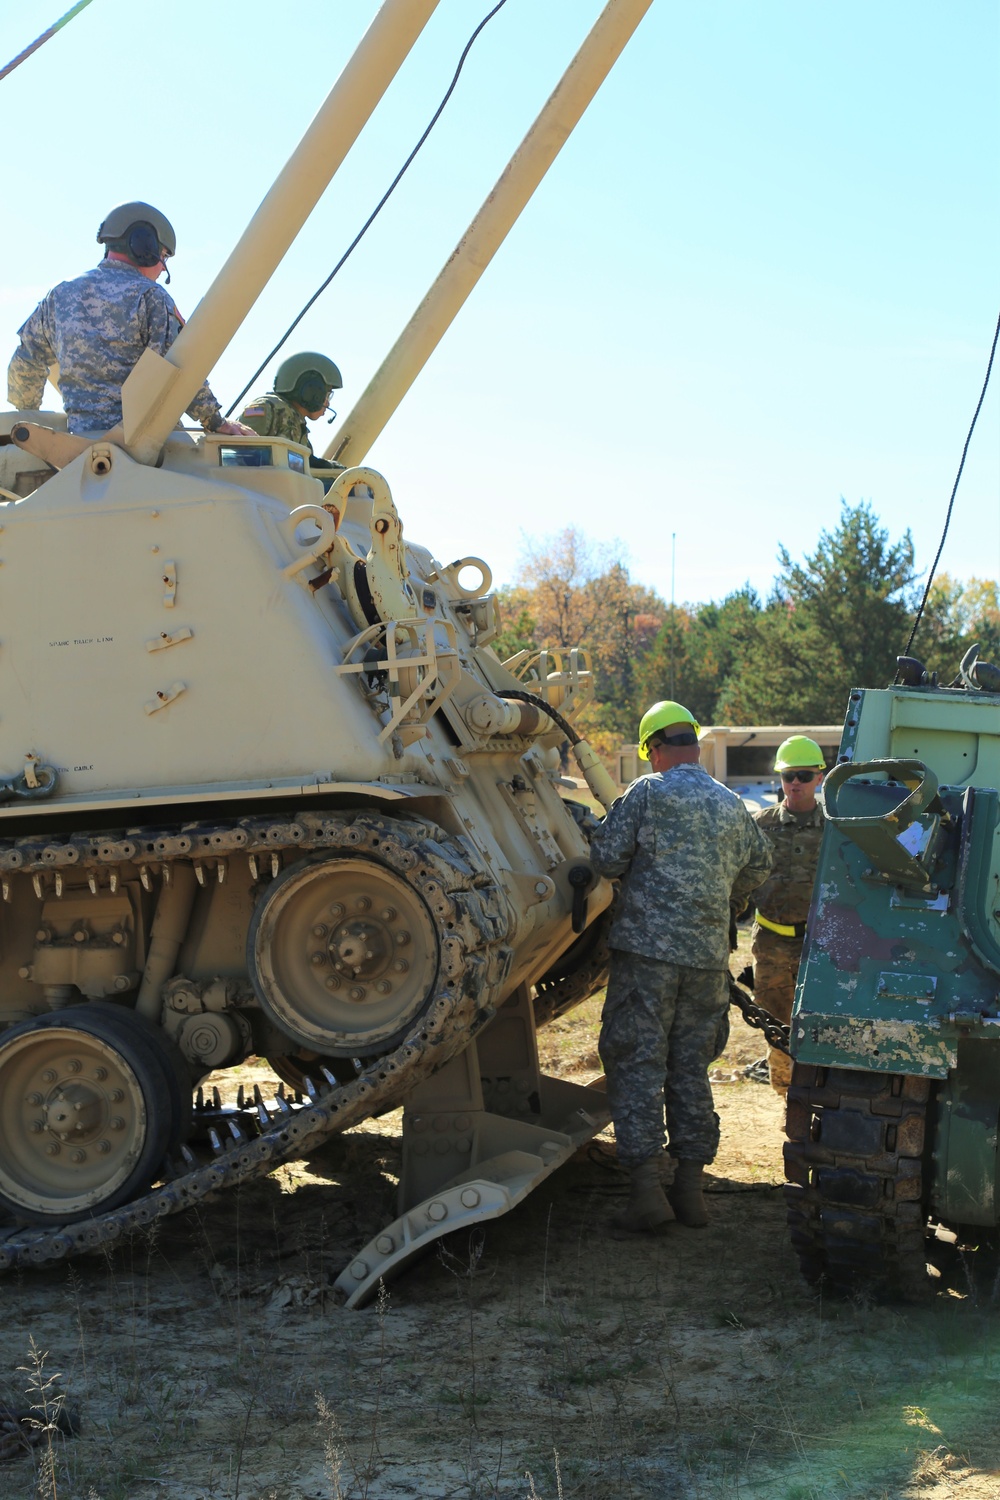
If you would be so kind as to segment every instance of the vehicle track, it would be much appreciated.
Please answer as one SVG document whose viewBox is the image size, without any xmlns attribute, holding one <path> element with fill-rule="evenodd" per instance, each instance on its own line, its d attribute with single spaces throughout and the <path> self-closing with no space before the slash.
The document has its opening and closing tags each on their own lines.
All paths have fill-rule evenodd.
<svg viewBox="0 0 1000 1500">
<path fill-rule="evenodd" d="M 253 1107 L 260 1133 L 251 1138 L 239 1122 L 231 1121 L 228 1141 L 214 1131 L 212 1160 L 198 1161 L 189 1148 L 153 1189 L 123 1206 L 71 1224 L 0 1228 L 0 1271 L 43 1266 L 117 1244 L 126 1235 L 204 1200 L 208 1195 L 264 1175 L 315 1148 L 325 1139 L 384 1108 L 463 1047 L 490 1017 L 513 958 L 506 941 L 509 918 L 506 898 L 464 839 L 452 837 L 429 821 L 359 812 L 328 816 L 307 813 L 285 823 L 265 818 L 132 829 L 122 833 L 25 838 L 0 843 L 0 877 L 4 899 L 9 899 L 13 879 L 32 879 L 37 895 L 63 893 L 66 870 L 85 871 L 92 889 L 106 877 L 113 887 L 134 869 L 147 890 L 178 860 L 191 860 L 200 883 L 227 878 L 227 860 L 246 857 L 254 880 L 276 878 L 285 857 L 324 849 L 381 860 L 420 893 L 435 921 L 440 955 L 435 992 L 401 1042 L 344 1084 L 323 1068 L 307 1084 L 308 1102 L 297 1108 L 280 1095 L 270 1107 L 260 1100 Z"/>
<path fill-rule="evenodd" d="M 848 1292 L 865 1286 L 880 1294 L 912 1302 L 925 1300 L 932 1290 L 925 1257 L 925 1158 L 931 1079 L 795 1064 L 788 1094 L 784 1153 L 789 1230 L 805 1279 L 815 1284 L 823 1281 Z"/>
</svg>

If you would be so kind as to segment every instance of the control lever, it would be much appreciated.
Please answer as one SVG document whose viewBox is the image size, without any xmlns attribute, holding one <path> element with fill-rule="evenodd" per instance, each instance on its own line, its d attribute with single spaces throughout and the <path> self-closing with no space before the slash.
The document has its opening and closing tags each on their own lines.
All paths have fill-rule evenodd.
<svg viewBox="0 0 1000 1500">
<path fill-rule="evenodd" d="M 575 934 L 582 934 L 587 924 L 587 891 L 594 881 L 594 875 L 590 866 L 585 864 L 576 864 L 569 869 L 567 878 L 573 894 L 572 905 L 572 929 Z"/>
</svg>

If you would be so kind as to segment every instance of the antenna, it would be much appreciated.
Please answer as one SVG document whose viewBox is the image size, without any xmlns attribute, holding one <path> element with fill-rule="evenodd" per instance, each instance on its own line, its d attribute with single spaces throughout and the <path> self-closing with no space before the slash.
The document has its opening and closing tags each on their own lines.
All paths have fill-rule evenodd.
<svg viewBox="0 0 1000 1500">
<path fill-rule="evenodd" d="M 672 701 L 675 695 L 675 630 L 676 626 L 675 603 L 676 531 L 671 536 L 671 564 L 670 633 L 669 660 L 669 696 Z"/>
</svg>

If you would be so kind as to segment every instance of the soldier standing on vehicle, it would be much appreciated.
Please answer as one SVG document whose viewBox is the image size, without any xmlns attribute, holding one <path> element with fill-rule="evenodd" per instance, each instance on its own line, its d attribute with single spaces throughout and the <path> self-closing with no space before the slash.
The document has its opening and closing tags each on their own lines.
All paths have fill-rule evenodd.
<svg viewBox="0 0 1000 1500">
<path fill-rule="evenodd" d="M 611 970 L 599 1044 L 620 1160 L 631 1172 L 631 1194 L 620 1228 L 658 1231 L 674 1218 L 692 1228 L 709 1223 L 702 1190 L 703 1169 L 716 1155 L 720 1133 L 708 1073 L 729 1003 L 728 979 L 730 902 L 743 905 L 771 868 L 770 845 L 737 795 L 713 779 L 699 763 L 698 724 L 683 705 L 668 700 L 651 706 L 639 726 L 639 755 L 651 763 L 653 774 L 639 778 L 616 800 L 591 841 L 592 860 L 599 874 L 622 877 L 620 898 L 610 932 Z M 678 1160 L 673 1184 L 665 1195 L 660 1177 L 665 1111 L 670 1153 Z"/>
<path fill-rule="evenodd" d="M 8 400 L 18 410 L 39 409 L 51 368 L 58 366 L 58 382 L 70 433 L 103 434 L 122 425 L 121 388 L 146 348 L 164 355 L 184 324 L 169 293 L 156 283 L 176 249 L 176 234 L 166 217 L 146 202 L 129 202 L 112 209 L 98 228 L 97 241 L 105 246 L 105 257 L 97 266 L 76 279 L 60 283 L 50 291 L 19 330 L 20 343 L 8 368 Z M 253 435 L 249 428 L 223 419 L 220 404 L 205 383 L 187 410 L 208 431 L 231 435 Z"/>
<path fill-rule="evenodd" d="M 815 798 L 826 768 L 822 748 L 809 737 L 798 735 L 786 739 L 777 750 L 774 768 L 781 776 L 784 801 L 755 813 L 755 821 L 771 843 L 774 861 L 767 881 L 755 892 L 756 910 L 752 936 L 755 1001 L 785 1025 L 790 1022 L 808 912 L 818 863 L 823 821 L 822 808 Z M 771 1047 L 768 1059 L 771 1086 L 785 1096 L 791 1077 L 791 1059 L 786 1054 Z"/>
<path fill-rule="evenodd" d="M 307 351 L 286 358 L 276 372 L 273 389 L 265 395 L 253 399 L 241 414 L 241 420 L 260 436 L 276 436 L 306 447 L 311 454 L 310 467 L 339 468 L 343 466 L 313 455 L 306 419 L 317 420 L 327 412 L 332 391 L 342 387 L 342 377 L 336 364 L 326 356 L 315 352 Z"/>
</svg>

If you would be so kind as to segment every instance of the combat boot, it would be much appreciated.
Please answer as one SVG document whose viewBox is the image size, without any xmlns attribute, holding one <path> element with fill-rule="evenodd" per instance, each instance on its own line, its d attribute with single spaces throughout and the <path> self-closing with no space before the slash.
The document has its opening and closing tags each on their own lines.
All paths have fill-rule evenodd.
<svg viewBox="0 0 1000 1500">
<path fill-rule="evenodd" d="M 683 1225 L 693 1228 L 706 1227 L 710 1221 L 703 1194 L 703 1163 L 689 1160 L 678 1160 L 673 1182 L 666 1195 L 677 1219 Z"/>
<path fill-rule="evenodd" d="M 662 1233 L 666 1225 L 674 1220 L 675 1214 L 664 1192 L 660 1177 L 660 1157 L 653 1157 L 630 1170 L 630 1196 L 624 1211 L 613 1220 L 615 1227 L 631 1232 L 643 1232 Z"/>
</svg>

